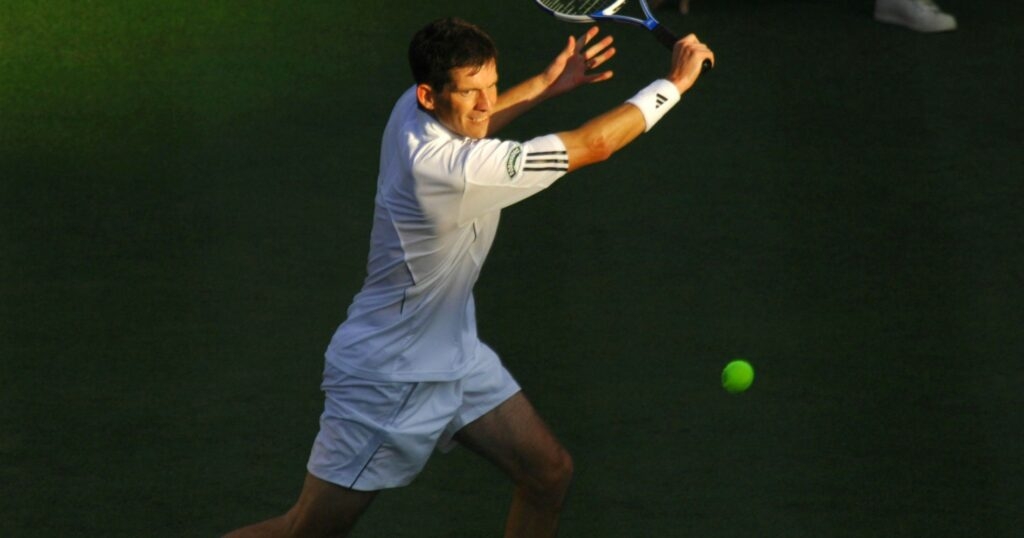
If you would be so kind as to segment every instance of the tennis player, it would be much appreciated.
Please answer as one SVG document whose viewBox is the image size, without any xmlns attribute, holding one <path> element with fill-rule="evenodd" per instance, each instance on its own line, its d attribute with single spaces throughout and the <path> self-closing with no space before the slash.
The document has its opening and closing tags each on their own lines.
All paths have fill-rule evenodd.
<svg viewBox="0 0 1024 538">
<path fill-rule="evenodd" d="M 676 44 L 667 78 L 657 80 L 624 103 L 575 129 L 519 142 L 494 138 L 493 133 L 536 104 L 584 85 L 610 79 L 611 71 L 594 71 L 615 54 L 611 36 L 598 40 L 598 28 L 592 28 L 579 39 L 572 38 L 544 72 L 499 94 L 496 46 L 484 32 L 465 21 L 449 18 L 432 22 L 414 36 L 408 51 L 415 84 L 399 97 L 384 131 L 366 279 L 326 351 L 324 378 L 325 407 L 307 466 L 308 472 L 298 501 L 285 515 L 232 532 L 229 536 L 346 536 L 379 491 L 406 485 L 414 479 L 435 449 L 445 451 L 460 443 L 489 460 L 509 476 L 515 489 L 504 535 L 533 538 L 553 537 L 574 469 L 571 457 L 538 415 L 494 351 L 478 339 L 472 290 L 496 233 L 501 209 L 542 191 L 570 171 L 608 158 L 657 122 L 696 81 L 703 59 L 713 60 L 713 53 L 693 35 Z"/>
</svg>

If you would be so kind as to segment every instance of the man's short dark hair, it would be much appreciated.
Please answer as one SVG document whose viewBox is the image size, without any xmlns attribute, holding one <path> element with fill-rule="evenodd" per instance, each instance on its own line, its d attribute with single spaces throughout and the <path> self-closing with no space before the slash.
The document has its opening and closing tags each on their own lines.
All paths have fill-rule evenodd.
<svg viewBox="0 0 1024 538">
<path fill-rule="evenodd" d="M 417 84 L 426 83 L 439 93 L 450 80 L 450 71 L 455 68 L 468 67 L 478 68 L 497 58 L 497 49 L 492 39 L 482 30 L 476 26 L 463 20 L 451 17 L 435 20 L 416 33 L 410 42 L 408 56 L 414 79 Z"/>
</svg>

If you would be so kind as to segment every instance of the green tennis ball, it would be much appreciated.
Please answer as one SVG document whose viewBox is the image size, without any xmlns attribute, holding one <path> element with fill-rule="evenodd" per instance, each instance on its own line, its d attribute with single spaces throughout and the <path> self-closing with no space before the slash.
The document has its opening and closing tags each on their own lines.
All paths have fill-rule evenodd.
<svg viewBox="0 0 1024 538">
<path fill-rule="evenodd" d="M 742 392 L 748 389 L 752 384 L 754 377 L 754 368 L 745 360 L 738 359 L 730 362 L 726 365 L 722 372 L 722 385 L 725 390 L 734 394 Z"/>
</svg>

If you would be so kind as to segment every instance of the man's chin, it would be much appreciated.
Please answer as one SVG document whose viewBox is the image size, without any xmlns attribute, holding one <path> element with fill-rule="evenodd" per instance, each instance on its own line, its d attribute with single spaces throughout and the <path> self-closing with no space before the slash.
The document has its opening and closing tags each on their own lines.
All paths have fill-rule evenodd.
<svg viewBox="0 0 1024 538">
<path fill-rule="evenodd" d="M 478 139 L 485 138 L 487 134 L 489 123 L 484 123 L 482 124 L 474 124 L 471 129 L 467 136 L 471 138 Z"/>
</svg>

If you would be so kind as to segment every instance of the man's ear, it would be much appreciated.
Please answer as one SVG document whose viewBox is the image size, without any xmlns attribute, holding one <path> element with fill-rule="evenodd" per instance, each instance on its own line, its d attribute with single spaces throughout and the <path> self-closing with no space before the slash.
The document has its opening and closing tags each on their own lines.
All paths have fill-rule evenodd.
<svg viewBox="0 0 1024 538">
<path fill-rule="evenodd" d="M 417 99 L 421 107 L 429 111 L 433 111 L 435 108 L 435 93 L 431 86 L 425 83 L 419 83 L 416 88 L 416 93 Z"/>
</svg>

